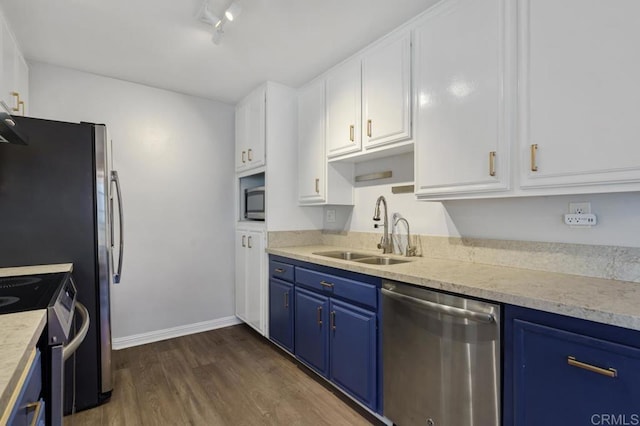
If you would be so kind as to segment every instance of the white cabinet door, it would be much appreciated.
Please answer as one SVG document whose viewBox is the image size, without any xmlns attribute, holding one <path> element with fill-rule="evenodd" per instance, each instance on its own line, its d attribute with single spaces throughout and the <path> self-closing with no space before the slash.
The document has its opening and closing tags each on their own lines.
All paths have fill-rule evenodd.
<svg viewBox="0 0 640 426">
<path fill-rule="evenodd" d="M 266 314 L 265 265 L 265 253 L 264 232 L 252 230 L 247 232 L 246 253 L 246 304 L 247 310 L 245 322 L 263 335 L 265 334 Z"/>
<path fill-rule="evenodd" d="M 261 166 L 265 164 L 265 120 L 266 88 L 263 86 L 253 92 L 240 102 L 236 108 L 236 170 L 239 171 L 247 170 Z"/>
<path fill-rule="evenodd" d="M 0 20 L 2 48 L 2 75 L 1 82 L 2 90 L 0 95 L 0 99 L 5 105 L 11 114 L 16 114 L 19 107 L 17 98 L 12 94 L 17 91 L 15 86 L 16 66 L 16 59 L 17 55 L 15 43 L 9 29 L 4 20 Z"/>
<path fill-rule="evenodd" d="M 326 73 L 326 130 L 327 156 L 331 158 L 361 150 L 361 63 L 360 58 L 355 58 Z"/>
<path fill-rule="evenodd" d="M 521 188 L 551 187 L 562 188 L 573 187 L 565 192 L 600 184 L 602 192 L 615 189 L 606 185 L 640 181 L 640 121 L 637 116 L 640 103 L 640 50 L 637 43 L 640 38 L 640 2 L 633 0 L 602 1 L 598 0 L 519 0 L 519 79 L 521 86 L 519 132 L 520 144 Z"/>
<path fill-rule="evenodd" d="M 434 8 L 414 31 L 415 77 L 417 102 L 415 148 L 416 195 L 421 198 L 439 197 L 449 195 L 503 190 L 509 187 L 509 145 L 506 100 L 509 93 L 505 68 L 507 49 L 505 0 L 447 0 Z"/>
<path fill-rule="evenodd" d="M 321 79 L 301 89 L 298 95 L 298 188 L 299 200 L 300 204 L 319 203 L 325 202 L 326 176 L 325 172 L 326 166 L 325 139 L 325 81 Z"/>
<path fill-rule="evenodd" d="M 364 149 L 371 148 L 411 138 L 410 80 L 411 76 L 411 39 L 409 30 L 399 34 L 377 46 L 363 58 L 362 67 L 362 96 L 363 108 L 362 133 Z"/>
<path fill-rule="evenodd" d="M 247 294 L 246 267 L 247 263 L 246 259 L 247 255 L 247 230 L 236 230 L 235 253 L 235 313 L 237 317 L 246 322 L 248 321 L 247 312 L 247 306 L 246 302 Z"/>
</svg>

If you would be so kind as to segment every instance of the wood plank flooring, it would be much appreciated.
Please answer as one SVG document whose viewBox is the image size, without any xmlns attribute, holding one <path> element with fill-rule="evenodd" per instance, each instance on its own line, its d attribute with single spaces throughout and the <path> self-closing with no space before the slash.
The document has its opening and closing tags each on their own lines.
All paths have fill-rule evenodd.
<svg viewBox="0 0 640 426">
<path fill-rule="evenodd" d="M 377 421 L 338 392 L 314 377 L 295 361 L 244 324 L 127 349 L 114 352 L 114 391 L 110 402 L 101 406 L 65 417 L 65 426 L 103 425 L 350 425 L 369 425 Z"/>
</svg>

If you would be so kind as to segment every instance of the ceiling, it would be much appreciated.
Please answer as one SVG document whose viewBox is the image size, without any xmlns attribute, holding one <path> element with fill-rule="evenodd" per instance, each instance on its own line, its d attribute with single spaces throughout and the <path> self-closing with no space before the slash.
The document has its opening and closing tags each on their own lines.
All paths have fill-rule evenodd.
<svg viewBox="0 0 640 426">
<path fill-rule="evenodd" d="M 432 5 L 439 0 L 241 0 L 242 14 L 233 22 L 227 25 L 221 42 L 218 46 L 211 42 L 211 28 L 195 19 L 203 0 L 2 0 L 1 4 L 26 59 L 39 61 L 234 104 L 255 87 L 266 80 L 276 81 L 293 87 L 298 87 Z M 221 16 L 231 0 L 209 0 L 211 11 Z"/>
</svg>

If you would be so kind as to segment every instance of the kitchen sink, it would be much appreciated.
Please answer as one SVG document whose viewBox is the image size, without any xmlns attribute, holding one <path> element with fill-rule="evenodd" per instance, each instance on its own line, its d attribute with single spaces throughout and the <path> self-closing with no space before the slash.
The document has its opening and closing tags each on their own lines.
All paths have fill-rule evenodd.
<svg viewBox="0 0 640 426">
<path fill-rule="evenodd" d="M 377 265 L 389 265 L 405 263 L 410 262 L 409 260 L 404 260 L 386 257 L 368 257 L 360 259 L 354 261 L 361 263 Z"/>
<path fill-rule="evenodd" d="M 390 265 L 411 262 L 408 260 L 404 260 L 387 257 L 376 256 L 370 254 L 346 251 L 330 251 L 326 252 L 317 252 L 312 254 L 323 256 L 362 263 L 376 265 Z"/>
<path fill-rule="evenodd" d="M 347 260 L 355 260 L 359 259 L 368 258 L 372 256 L 371 254 L 367 254 L 347 251 L 329 251 L 327 252 L 317 252 L 312 254 L 323 256 L 340 259 Z"/>
</svg>

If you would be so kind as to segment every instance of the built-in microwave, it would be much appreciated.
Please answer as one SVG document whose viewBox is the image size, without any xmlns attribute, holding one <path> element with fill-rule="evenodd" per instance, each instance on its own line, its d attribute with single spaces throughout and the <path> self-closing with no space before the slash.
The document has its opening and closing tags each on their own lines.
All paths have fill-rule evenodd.
<svg viewBox="0 0 640 426">
<path fill-rule="evenodd" d="M 245 189 L 244 206 L 244 218 L 251 220 L 265 220 L 265 186 L 262 186 Z"/>
</svg>

